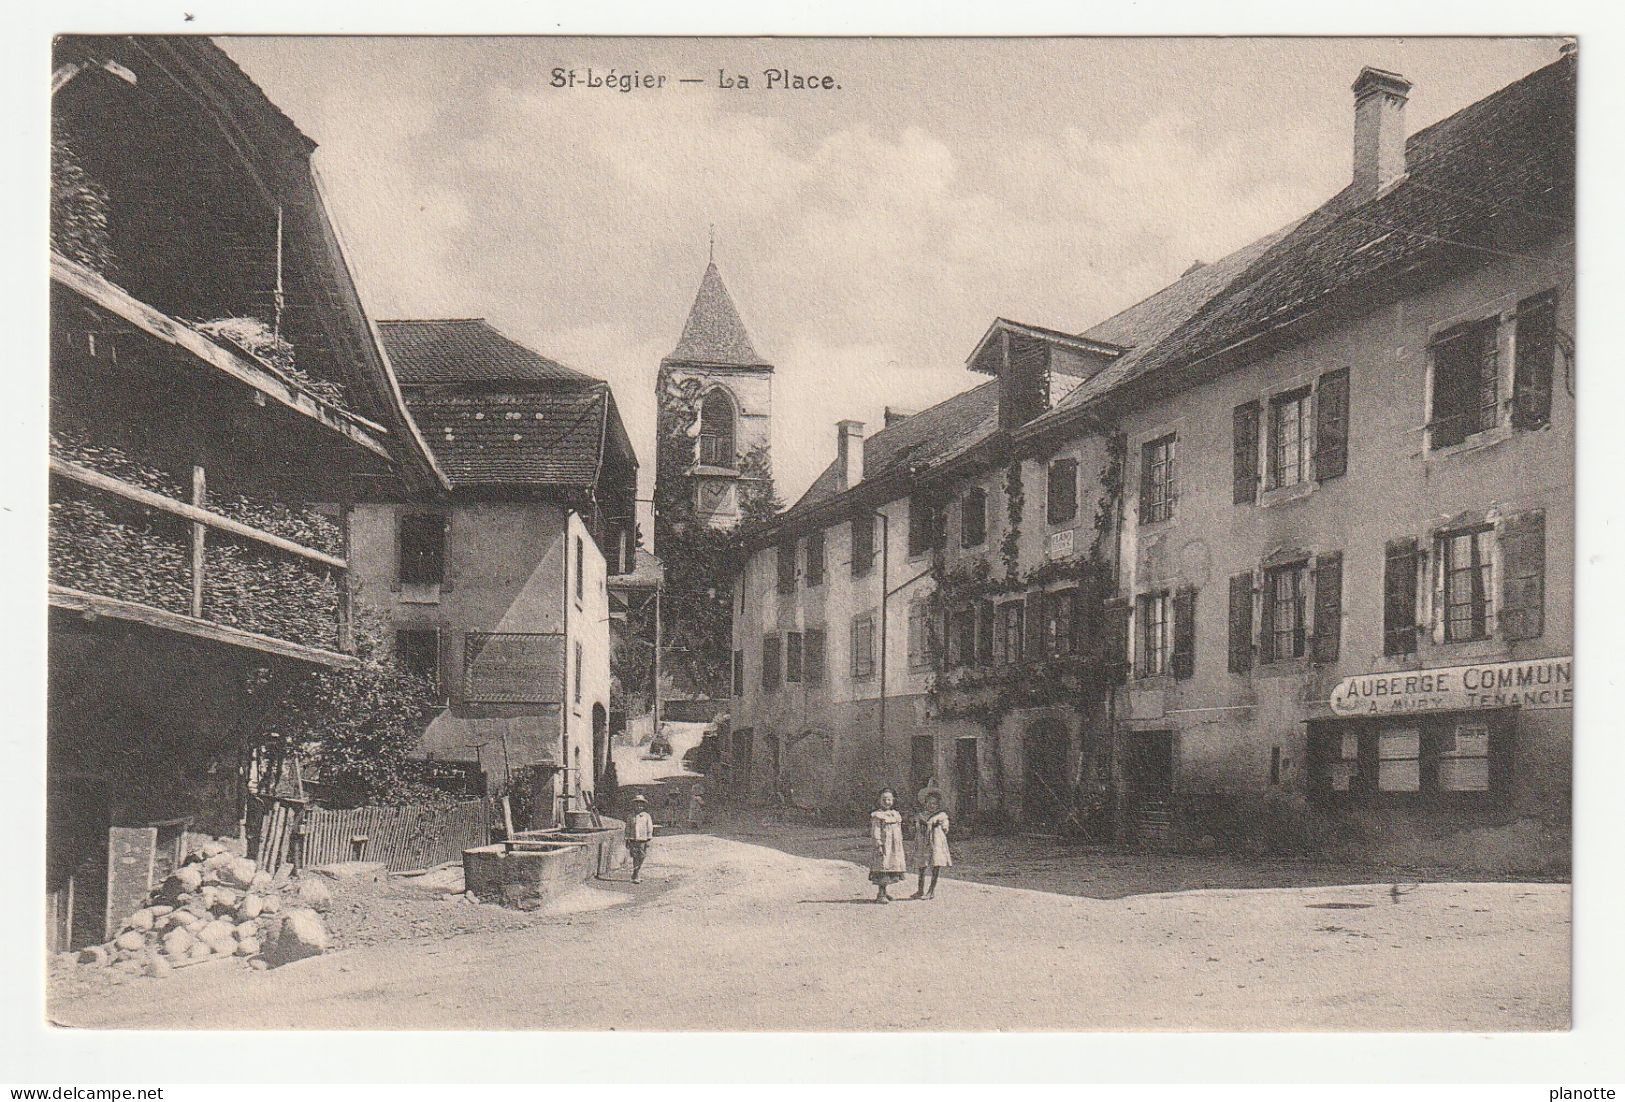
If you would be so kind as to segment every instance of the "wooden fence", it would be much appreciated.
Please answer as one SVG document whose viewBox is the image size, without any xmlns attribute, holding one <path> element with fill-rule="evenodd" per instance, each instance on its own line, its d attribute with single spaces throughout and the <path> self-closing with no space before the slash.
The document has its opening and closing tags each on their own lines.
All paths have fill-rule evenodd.
<svg viewBox="0 0 1625 1102">
<path fill-rule="evenodd" d="M 494 810 L 488 797 L 461 801 L 448 807 L 363 807 L 351 809 L 311 809 L 303 815 L 303 865 L 310 866 L 352 860 L 383 861 L 392 872 L 416 869 L 461 859 L 462 850 L 487 843 Z"/>
</svg>

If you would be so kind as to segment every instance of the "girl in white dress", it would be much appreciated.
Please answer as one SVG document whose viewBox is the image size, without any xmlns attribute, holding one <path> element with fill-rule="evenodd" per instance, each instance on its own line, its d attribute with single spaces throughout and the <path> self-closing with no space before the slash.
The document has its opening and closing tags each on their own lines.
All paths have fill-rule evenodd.
<svg viewBox="0 0 1625 1102">
<path fill-rule="evenodd" d="M 916 814 L 917 860 L 919 883 L 914 899 L 933 899 L 941 868 L 952 866 L 948 839 L 950 820 L 942 806 L 943 798 L 941 790 L 929 787 L 921 795 L 922 809 Z M 931 881 L 927 889 L 927 873 Z"/>
<path fill-rule="evenodd" d="M 902 881 L 906 875 L 906 863 L 901 814 L 895 807 L 896 797 L 891 788 L 881 790 L 879 799 L 880 807 L 871 814 L 870 824 L 873 847 L 869 876 L 870 881 L 877 886 L 876 903 L 891 903 L 888 889 L 890 885 Z"/>
</svg>

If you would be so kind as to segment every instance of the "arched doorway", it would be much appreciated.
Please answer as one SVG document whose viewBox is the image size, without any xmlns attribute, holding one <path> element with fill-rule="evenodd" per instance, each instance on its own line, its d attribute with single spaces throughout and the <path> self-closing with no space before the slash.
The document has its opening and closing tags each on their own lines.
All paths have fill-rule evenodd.
<svg viewBox="0 0 1625 1102">
<path fill-rule="evenodd" d="M 1067 778 L 1067 765 L 1069 734 L 1064 724 L 1055 719 L 1042 719 L 1028 728 L 1023 742 L 1024 782 L 1022 819 L 1026 830 L 1052 832 L 1058 829 L 1066 813 L 1071 788 Z"/>
</svg>

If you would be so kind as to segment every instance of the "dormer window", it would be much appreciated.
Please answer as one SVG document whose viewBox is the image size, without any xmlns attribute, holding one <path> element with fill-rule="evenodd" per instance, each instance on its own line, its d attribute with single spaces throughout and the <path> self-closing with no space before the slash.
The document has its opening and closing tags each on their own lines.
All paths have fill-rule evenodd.
<svg viewBox="0 0 1625 1102">
<path fill-rule="evenodd" d="M 723 389 L 714 389 L 704 397 L 701 407 L 699 445 L 699 464 L 707 466 L 735 469 L 737 462 L 736 408 L 731 398 Z"/>
</svg>

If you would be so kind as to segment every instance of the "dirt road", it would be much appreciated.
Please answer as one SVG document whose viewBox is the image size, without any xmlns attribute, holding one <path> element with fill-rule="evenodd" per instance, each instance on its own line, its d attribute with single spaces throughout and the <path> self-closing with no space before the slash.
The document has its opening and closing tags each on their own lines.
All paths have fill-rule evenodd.
<svg viewBox="0 0 1625 1102">
<path fill-rule="evenodd" d="M 268 972 L 195 968 L 166 981 L 140 979 L 94 997 L 59 998 L 50 1007 L 54 1022 L 84 1027 L 837 1030 L 1088 1029 L 1503 1030 L 1564 1028 L 1568 1018 L 1569 888 L 1561 884 L 1422 882 L 1396 898 L 1387 884 L 1140 894 L 1101 899 L 945 879 L 935 901 L 873 905 L 858 866 L 704 835 L 660 839 L 638 889 L 618 881 L 593 890 L 637 893 L 627 905 L 560 916 L 528 927 L 352 949 Z"/>
</svg>

